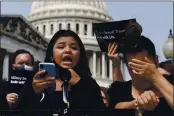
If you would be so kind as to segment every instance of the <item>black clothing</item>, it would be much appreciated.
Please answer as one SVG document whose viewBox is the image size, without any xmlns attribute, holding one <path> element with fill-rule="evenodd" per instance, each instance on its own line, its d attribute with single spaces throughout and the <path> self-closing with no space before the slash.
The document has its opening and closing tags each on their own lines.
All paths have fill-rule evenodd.
<svg viewBox="0 0 174 116">
<path fill-rule="evenodd" d="M 8 82 L 6 81 L 1 80 L 0 83 L 0 110 L 4 110 L 8 109 L 8 105 L 6 101 L 6 90 L 8 86 Z"/>
<path fill-rule="evenodd" d="M 22 94 L 26 94 L 24 93 L 30 90 L 28 89 L 31 88 L 32 82 L 33 73 L 29 72 L 22 72 L 26 74 L 24 75 L 28 75 L 26 76 L 22 75 L 21 77 L 27 77 L 27 78 L 24 84 L 11 84 L 11 79 L 8 80 L 10 81 L 0 81 L 0 111 L 4 110 L 8 111 L 9 110 L 15 110 L 20 109 L 19 106 L 19 104 L 23 104 L 20 102 L 24 102 L 22 101 L 24 97 L 23 96 L 36 100 L 35 99 L 34 97 L 36 96 L 26 96 Z M 12 108 L 10 108 L 7 102 L 6 98 L 7 94 L 9 94 L 10 93 L 17 93 L 18 95 L 18 102 L 17 100 L 16 104 L 13 105 Z M 21 74 L 21 72 L 17 72 L 20 74 Z M 10 76 L 14 76 L 12 75 L 10 74 Z M 27 102 L 26 100 L 25 102 Z M 25 107 L 27 107 L 26 105 Z"/>
<path fill-rule="evenodd" d="M 89 77 L 90 78 L 81 78 L 79 82 L 76 83 L 76 85 L 72 86 L 68 96 L 70 97 L 68 97 L 70 104 L 70 109 L 86 109 L 84 110 L 93 109 L 105 109 L 105 106 L 102 99 L 100 88 L 96 82 L 93 78 Z M 24 90 L 25 94 L 23 94 L 22 100 L 19 105 L 19 108 L 25 110 L 37 109 L 39 110 L 48 109 L 46 110 L 59 109 L 64 109 L 66 106 L 63 101 L 62 92 L 63 91 L 57 92 L 58 91 L 48 92 L 44 92 L 45 96 L 43 100 L 40 103 L 41 97 L 42 99 L 42 94 L 38 95 L 35 94 L 34 91 L 31 86 L 29 88 L 28 86 L 27 92 L 25 91 Z"/>
<path fill-rule="evenodd" d="M 132 91 L 132 81 L 128 81 L 126 82 L 116 82 L 112 83 L 111 87 L 109 88 L 108 92 L 110 99 L 110 106 L 108 106 L 112 109 L 114 109 L 115 105 L 120 102 L 122 102 L 131 101 L 135 99 L 133 98 L 131 93 Z M 173 116 L 173 111 L 167 103 L 165 99 L 164 98 L 160 98 L 160 102 L 156 108 L 155 107 L 154 111 L 145 111 L 143 114 L 143 116 L 147 116 L 152 115 L 156 116 L 157 114 L 161 116 L 165 115 L 166 116 Z M 174 77 L 173 77 L 170 75 L 166 76 L 165 74 L 166 79 L 173 84 L 174 84 Z"/>
</svg>

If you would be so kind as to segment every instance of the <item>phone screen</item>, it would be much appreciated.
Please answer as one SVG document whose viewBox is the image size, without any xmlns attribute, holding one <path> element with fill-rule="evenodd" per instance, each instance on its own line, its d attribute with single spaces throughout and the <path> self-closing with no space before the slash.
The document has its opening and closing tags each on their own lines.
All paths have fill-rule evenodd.
<svg viewBox="0 0 174 116">
<path fill-rule="evenodd" d="M 55 64 L 51 63 L 41 63 L 39 64 L 40 72 L 42 70 L 46 70 L 48 75 L 52 77 L 55 77 L 56 79 L 56 75 Z"/>
</svg>

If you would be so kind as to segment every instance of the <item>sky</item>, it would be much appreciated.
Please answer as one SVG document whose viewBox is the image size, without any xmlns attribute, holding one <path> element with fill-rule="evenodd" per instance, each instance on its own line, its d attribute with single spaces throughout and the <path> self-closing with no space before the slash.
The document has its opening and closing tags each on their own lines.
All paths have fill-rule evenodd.
<svg viewBox="0 0 174 116">
<path fill-rule="evenodd" d="M 173 3 L 171 2 L 107 2 L 106 5 L 107 3 L 108 14 L 112 17 L 114 21 L 121 20 L 129 19 L 132 18 L 136 18 L 137 22 L 143 27 L 143 32 L 142 34 L 151 39 L 154 43 L 156 47 L 157 53 L 159 56 L 159 60 L 160 62 L 166 60 L 163 54 L 163 45 L 165 41 L 167 41 L 169 33 L 169 29 L 173 29 L 173 10 Z M 1 13 L 4 14 L 19 14 L 25 16 L 23 17 L 27 17 L 30 11 L 31 6 L 32 2 L 30 1 L 26 2 L 2 2 L 1 5 Z"/>
</svg>

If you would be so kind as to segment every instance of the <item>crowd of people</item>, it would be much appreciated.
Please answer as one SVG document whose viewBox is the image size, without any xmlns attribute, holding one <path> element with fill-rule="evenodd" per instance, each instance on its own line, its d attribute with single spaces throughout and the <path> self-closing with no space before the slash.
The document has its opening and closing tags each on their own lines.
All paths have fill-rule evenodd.
<svg viewBox="0 0 174 116">
<path fill-rule="evenodd" d="M 77 109 L 99 111 L 127 110 L 131 109 L 137 116 L 162 115 L 172 116 L 174 109 L 174 77 L 172 68 L 167 68 L 168 62 L 159 64 L 154 44 L 146 37 L 141 35 L 136 37 L 132 43 L 132 46 L 128 46 L 123 53 L 123 57 L 120 57 L 117 52 L 117 43 L 110 43 L 108 47 L 108 57 L 113 63 L 113 82 L 108 89 L 100 87 L 93 78 L 88 65 L 88 61 L 83 43 L 79 37 L 75 32 L 68 30 L 60 30 L 54 34 L 49 43 L 46 51 L 45 62 L 53 63 L 69 71 L 71 75 L 68 85 L 68 99 L 69 105 L 66 104 L 62 91 L 63 81 L 59 78 L 52 77 L 44 70 L 39 71 L 38 66 L 39 62 L 34 63 L 34 57 L 27 50 L 19 50 L 14 53 L 10 71 L 11 70 L 16 70 L 22 66 L 31 68 L 32 66 L 33 71 L 31 79 L 27 80 L 19 93 L 14 93 L 10 91 L 9 81 L 0 81 L 0 110 L 19 110 L 23 111 L 32 110 L 53 110 L 64 109 L 77 110 Z M 125 63 L 132 79 L 129 81 L 124 81 L 120 66 L 122 60 Z M 51 91 L 50 87 L 55 86 L 55 90 Z"/>
</svg>

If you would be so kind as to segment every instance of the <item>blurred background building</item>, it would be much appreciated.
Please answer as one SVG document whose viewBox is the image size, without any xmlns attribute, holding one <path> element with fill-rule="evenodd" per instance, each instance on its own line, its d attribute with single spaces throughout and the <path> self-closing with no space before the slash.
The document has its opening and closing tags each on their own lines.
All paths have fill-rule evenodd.
<svg viewBox="0 0 174 116">
<path fill-rule="evenodd" d="M 47 1 L 37 0 L 32 3 L 30 12 L 26 20 L 23 16 L 17 15 L 2 15 L 0 23 L 1 40 L 0 47 L 1 45 L 0 51 L 1 55 L 0 56 L 0 72 L 0 79 L 8 79 L 8 61 L 10 54 L 19 49 L 25 49 L 31 52 L 34 56 L 36 60 L 43 61 L 45 57 L 45 51 L 48 43 L 51 38 L 55 32 L 61 29 L 69 29 L 76 32 L 80 37 L 85 46 L 87 52 L 87 56 L 89 61 L 89 65 L 94 78 L 95 78 L 99 85 L 104 87 L 108 87 L 112 81 L 113 75 L 112 62 L 107 58 L 107 54 L 101 52 L 95 37 L 92 27 L 92 23 L 97 23 L 113 21 L 112 17 L 108 15 L 107 7 L 105 2 L 93 1 L 83 1 L 77 0 L 79 1 L 48 0 Z M 174 58 L 170 55 L 173 53 L 173 49 L 172 39 L 173 35 L 170 34 L 169 38 L 164 46 L 164 53 L 167 59 Z M 130 79 L 129 75 L 126 75 L 127 72 L 125 66 L 122 65 L 122 71 L 125 81 Z"/>
<path fill-rule="evenodd" d="M 32 3 L 31 11 L 30 12 L 28 16 L 28 20 L 46 39 L 49 43 L 49 41 L 55 32 L 62 29 L 66 29 L 71 30 L 77 33 L 80 37 L 81 38 L 86 50 L 90 68 L 94 78 L 95 78 L 100 86 L 108 87 L 112 81 L 113 76 L 112 67 L 112 62 L 107 58 L 107 54 L 101 52 L 95 37 L 92 25 L 92 23 L 97 23 L 113 21 L 112 17 L 108 15 L 107 8 L 105 2 L 93 1 L 54 1 L 50 0 L 52 1 L 36 1 Z"/>
<path fill-rule="evenodd" d="M 43 36 L 37 32 L 37 31 L 23 16 L 17 15 L 1 15 L 0 24 L 0 39 L 1 37 L 0 44 L 0 67 L 0 79 L 8 80 L 9 66 L 10 59 L 12 55 L 16 50 L 20 49 L 24 49 L 31 52 L 31 54 L 33 54 L 36 60 L 42 61 L 44 60 L 46 48 L 48 43 L 47 42 Z"/>
<path fill-rule="evenodd" d="M 1 67 L 1 72 L 2 78 L 8 80 L 8 62 L 10 54 L 14 52 L 18 49 L 25 49 L 31 52 L 34 56 L 36 60 L 43 61 L 44 59 L 45 51 L 48 43 L 55 32 L 62 29 L 68 29 L 73 31 L 77 33 L 80 37 L 85 46 L 89 63 L 90 68 L 94 78 L 95 78 L 100 86 L 108 87 L 112 81 L 113 75 L 112 62 L 107 58 L 107 54 L 101 52 L 95 37 L 92 25 L 92 23 L 97 23 L 113 21 L 112 17 L 108 16 L 107 8 L 105 2 L 93 1 L 55 1 L 51 0 L 43 1 L 39 0 L 32 3 L 31 10 L 26 20 L 23 16 L 13 15 L 3 15 L 1 20 L 1 50 L 3 54 L 0 59 L 1 64 L 3 64 Z"/>
</svg>

